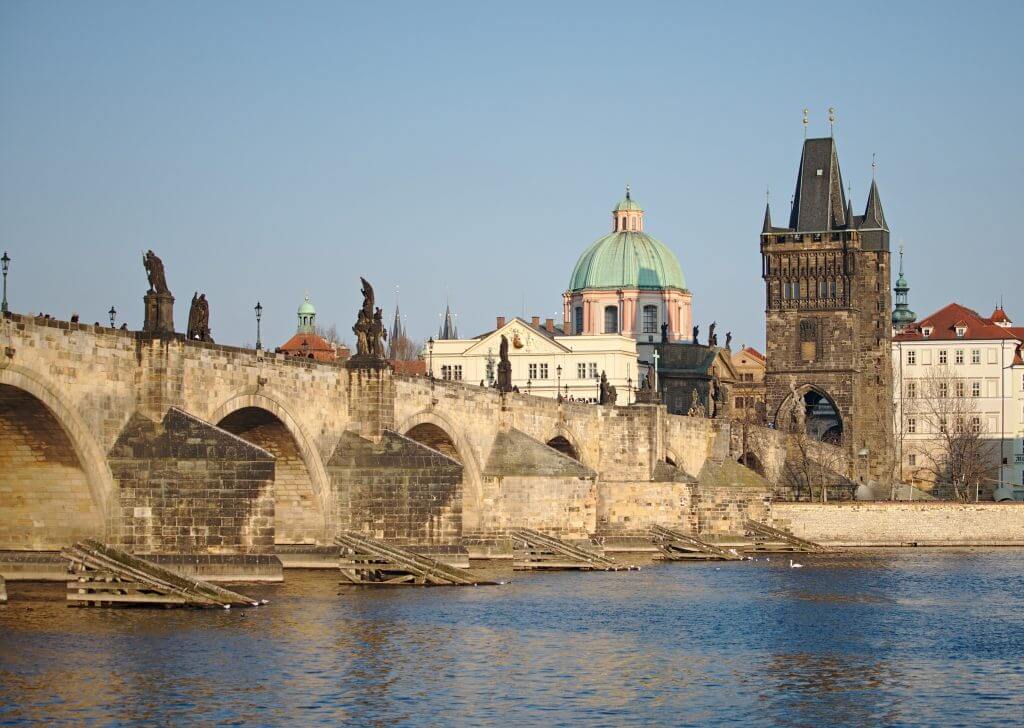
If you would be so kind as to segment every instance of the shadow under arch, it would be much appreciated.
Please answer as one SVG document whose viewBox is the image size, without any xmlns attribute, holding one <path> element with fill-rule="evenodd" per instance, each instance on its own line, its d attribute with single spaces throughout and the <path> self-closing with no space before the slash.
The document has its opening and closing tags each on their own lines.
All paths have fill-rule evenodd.
<svg viewBox="0 0 1024 728">
<path fill-rule="evenodd" d="M 833 397 L 825 390 L 815 385 L 805 384 L 796 388 L 796 393 L 803 401 L 805 426 L 807 434 L 816 440 L 837 445 L 841 443 L 844 432 L 844 424 L 841 412 Z M 787 431 L 793 396 L 792 392 L 780 404 L 775 413 L 774 423 L 777 430 Z"/>
<path fill-rule="evenodd" d="M 328 544 L 333 540 L 333 510 L 331 506 L 329 481 L 322 457 L 301 426 L 274 394 L 263 389 L 259 392 L 248 391 L 234 394 L 213 411 L 207 421 L 218 426 L 232 415 L 246 409 L 262 410 L 270 414 L 279 421 L 291 436 L 310 479 L 310 485 L 317 504 L 320 517 L 321 534 L 318 540 Z"/>
<path fill-rule="evenodd" d="M 575 460 L 585 465 L 582 455 L 582 451 L 579 445 L 579 438 L 568 427 L 563 424 L 559 424 L 544 440 L 545 444 Z"/>
<path fill-rule="evenodd" d="M 483 496 L 482 473 L 473 448 L 460 431 L 451 424 L 445 417 L 429 410 L 423 410 L 406 418 L 396 429 L 398 433 L 429 447 L 436 449 L 461 463 L 463 467 L 463 498 L 462 521 L 464 531 L 472 531 L 479 527 Z M 424 434 L 433 432 L 424 426 L 432 426 L 440 430 L 451 444 L 453 454 L 431 444 L 433 437 L 429 437 L 422 440 L 413 435 L 413 431 L 421 428 L 416 434 Z"/>
<path fill-rule="evenodd" d="M 116 487 L 104 450 L 92 435 L 93 431 L 59 393 L 60 389 L 37 372 L 11 364 L 0 368 L 0 385 L 5 385 L 31 395 L 53 416 L 70 442 L 80 465 L 85 474 L 91 496 L 102 517 L 104 536 L 109 529 L 110 518 L 115 499 Z"/>
</svg>

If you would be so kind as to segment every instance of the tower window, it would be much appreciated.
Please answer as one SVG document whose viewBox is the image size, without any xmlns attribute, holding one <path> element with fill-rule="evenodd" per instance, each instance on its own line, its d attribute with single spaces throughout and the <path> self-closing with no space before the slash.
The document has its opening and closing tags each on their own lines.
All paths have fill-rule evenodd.
<svg viewBox="0 0 1024 728">
<path fill-rule="evenodd" d="M 657 307 L 653 305 L 645 305 L 643 308 L 643 333 L 657 333 Z"/>
<path fill-rule="evenodd" d="M 607 306 L 604 311 L 604 333 L 609 334 L 618 333 L 618 306 Z"/>
<path fill-rule="evenodd" d="M 583 306 L 577 306 L 574 310 L 574 327 L 576 335 L 581 335 L 584 333 L 583 310 Z"/>
</svg>

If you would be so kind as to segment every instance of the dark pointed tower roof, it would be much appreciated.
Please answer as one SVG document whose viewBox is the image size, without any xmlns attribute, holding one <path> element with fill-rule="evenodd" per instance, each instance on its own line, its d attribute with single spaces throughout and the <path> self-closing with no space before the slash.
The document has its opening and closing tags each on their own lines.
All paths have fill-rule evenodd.
<svg viewBox="0 0 1024 728">
<path fill-rule="evenodd" d="M 861 228 L 870 229 L 879 229 L 888 232 L 889 230 L 884 215 L 876 182 L 873 178 L 869 193 L 868 200 Z"/>
<path fill-rule="evenodd" d="M 763 233 L 767 233 L 772 231 L 772 226 L 770 208 L 770 203 L 766 203 L 762 232 Z"/>
<path fill-rule="evenodd" d="M 389 335 L 392 342 L 397 341 L 405 336 L 405 331 L 401 321 L 399 306 L 396 304 L 395 312 L 392 326 Z"/>
<path fill-rule="evenodd" d="M 835 139 L 829 138 L 805 139 L 788 228 L 800 232 L 820 232 L 844 228 L 846 224 L 846 202 L 836 148 Z"/>
<path fill-rule="evenodd" d="M 443 323 L 439 329 L 438 340 L 451 340 L 458 339 L 458 333 L 454 321 L 454 317 L 451 311 L 449 304 L 446 304 L 446 310 L 443 319 Z"/>
<path fill-rule="evenodd" d="M 846 219 L 848 228 L 852 229 L 857 227 L 857 219 L 853 213 L 852 199 L 848 199 L 847 204 Z"/>
</svg>

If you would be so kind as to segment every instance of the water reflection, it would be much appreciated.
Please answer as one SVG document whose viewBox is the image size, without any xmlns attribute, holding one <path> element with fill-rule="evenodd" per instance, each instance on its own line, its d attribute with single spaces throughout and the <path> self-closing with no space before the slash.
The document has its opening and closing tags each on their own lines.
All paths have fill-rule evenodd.
<svg viewBox="0 0 1024 728">
<path fill-rule="evenodd" d="M 340 592 L 331 572 L 288 572 L 288 583 L 248 589 L 273 601 L 256 611 L 218 611 L 70 609 L 62 605 L 63 586 L 9 584 L 11 601 L 0 613 L 0 723 L 100 724 L 437 725 L 586 724 L 593 725 L 703 725 L 726 722 L 760 725 L 968 724 L 1014 722 L 1024 713 L 1024 638 L 1016 627 L 1024 603 L 1024 551 L 975 552 L 908 551 L 802 557 L 805 569 L 790 570 L 784 560 L 719 564 L 666 564 L 624 574 L 517 574 L 515 582 L 504 587 Z"/>
</svg>

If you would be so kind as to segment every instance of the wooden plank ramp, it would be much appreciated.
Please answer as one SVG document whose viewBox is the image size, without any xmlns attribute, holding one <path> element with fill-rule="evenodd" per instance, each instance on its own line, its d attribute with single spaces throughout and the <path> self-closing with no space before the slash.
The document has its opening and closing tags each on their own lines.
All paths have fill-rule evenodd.
<svg viewBox="0 0 1024 728">
<path fill-rule="evenodd" d="M 3 576 L 0 576 L 0 603 L 4 603 L 7 602 L 7 596 L 5 580 Z"/>
<path fill-rule="evenodd" d="M 601 570 L 605 571 L 638 570 L 637 566 L 621 564 L 613 559 L 530 529 L 514 529 L 509 533 L 512 538 L 514 555 L 513 570 Z"/>
<path fill-rule="evenodd" d="M 650 530 L 653 539 L 661 551 L 660 559 L 668 561 L 699 560 L 743 560 L 744 557 L 734 550 L 725 549 L 716 545 L 706 542 L 694 536 L 678 530 L 658 525 L 653 525 Z"/>
<path fill-rule="evenodd" d="M 362 533 L 347 531 L 337 536 L 335 542 L 341 549 L 339 564 L 343 586 L 463 586 L 494 585 L 501 582 L 486 581 L 475 578 L 471 572 L 444 564 L 436 560 L 370 537 Z"/>
<path fill-rule="evenodd" d="M 62 550 L 62 556 L 70 562 L 67 595 L 69 606 L 128 606 L 151 605 L 229 608 L 233 606 L 259 606 L 267 600 L 256 600 L 213 584 L 183 576 L 114 547 L 89 539 L 75 544 Z"/>
<path fill-rule="evenodd" d="M 760 552 L 790 552 L 797 553 L 820 552 L 830 552 L 832 549 L 812 541 L 800 538 L 786 531 L 772 527 L 764 523 L 748 519 L 743 523 L 747 533 L 754 541 L 754 548 L 749 550 Z"/>
</svg>

